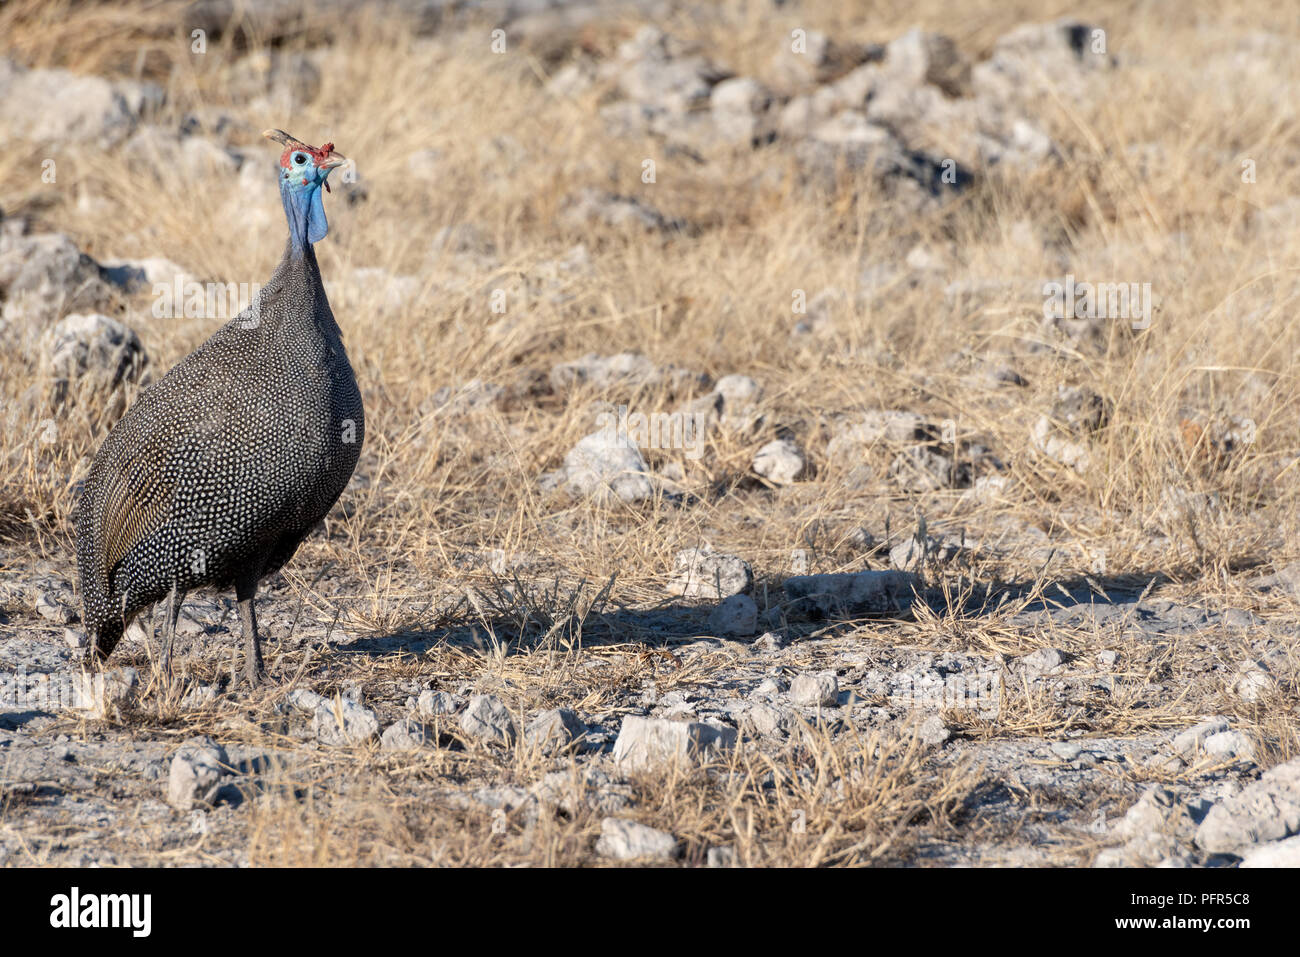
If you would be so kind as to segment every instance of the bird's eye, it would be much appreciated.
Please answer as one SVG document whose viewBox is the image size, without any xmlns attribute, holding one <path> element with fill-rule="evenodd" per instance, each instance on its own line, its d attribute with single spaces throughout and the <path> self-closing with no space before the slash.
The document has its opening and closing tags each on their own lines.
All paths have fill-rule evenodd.
<svg viewBox="0 0 1300 957">
<path fill-rule="evenodd" d="M 294 164 L 301 165 L 306 162 L 306 156 L 301 153 L 296 153 L 293 157 Z"/>
</svg>

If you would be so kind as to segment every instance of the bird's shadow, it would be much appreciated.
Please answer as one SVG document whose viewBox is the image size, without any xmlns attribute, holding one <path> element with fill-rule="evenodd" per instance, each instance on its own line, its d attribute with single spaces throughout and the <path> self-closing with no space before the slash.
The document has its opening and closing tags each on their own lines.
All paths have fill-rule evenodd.
<svg viewBox="0 0 1300 957">
<path fill-rule="evenodd" d="M 834 637 L 855 632 L 867 621 L 913 621 L 924 607 L 929 615 L 973 623 L 1000 617 L 1029 628 L 1037 621 L 1067 622 L 1089 616 L 1095 623 L 1122 619 L 1150 632 L 1212 625 L 1217 613 L 1184 607 L 1148 598 L 1152 591 L 1182 578 L 1175 570 L 1157 570 L 1117 575 L 1075 575 L 1058 579 L 1039 577 L 979 584 L 957 595 L 934 584 L 918 589 L 886 611 L 837 606 L 809 607 L 807 601 L 787 600 L 779 580 L 757 583 L 751 594 L 758 604 L 759 622 L 753 636 L 726 639 L 750 642 L 765 631 L 784 631 L 792 641 L 816 632 L 818 637 Z M 593 610 L 580 622 L 568 622 L 547 634 L 543 627 L 505 616 L 477 615 L 441 622 L 435 627 L 406 627 L 338 642 L 332 648 L 336 653 L 381 656 L 397 653 L 421 654 L 440 647 L 487 652 L 503 649 L 506 654 L 529 653 L 545 647 L 562 649 L 637 644 L 660 649 L 702 641 L 722 642 L 724 637 L 710 634 L 708 618 L 717 601 L 677 599 L 648 607 L 618 607 Z M 1248 569 L 1261 563 L 1250 561 L 1236 570 Z"/>
</svg>

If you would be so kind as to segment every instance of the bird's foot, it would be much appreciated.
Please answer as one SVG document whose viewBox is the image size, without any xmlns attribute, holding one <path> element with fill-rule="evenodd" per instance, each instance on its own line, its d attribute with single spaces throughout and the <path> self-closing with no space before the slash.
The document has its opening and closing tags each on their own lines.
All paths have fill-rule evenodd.
<svg viewBox="0 0 1300 957">
<path fill-rule="evenodd" d="M 245 664 L 236 683 L 238 687 L 251 690 L 257 687 L 266 677 L 266 670 L 261 660 L 248 659 Z"/>
<path fill-rule="evenodd" d="M 183 686 L 181 677 L 176 673 L 170 661 L 159 662 L 156 674 L 157 686 L 167 695 L 181 690 Z"/>
</svg>

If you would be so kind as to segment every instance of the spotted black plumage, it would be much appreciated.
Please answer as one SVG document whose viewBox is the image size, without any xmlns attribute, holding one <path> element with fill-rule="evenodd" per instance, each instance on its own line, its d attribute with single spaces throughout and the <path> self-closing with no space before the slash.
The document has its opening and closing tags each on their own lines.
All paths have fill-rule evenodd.
<svg viewBox="0 0 1300 957">
<path fill-rule="evenodd" d="M 181 598 L 199 586 L 235 587 L 246 648 L 244 679 L 254 684 L 263 670 L 253 602 L 258 582 L 281 568 L 339 497 L 352 475 L 364 437 L 363 409 L 358 386 L 324 290 L 312 245 L 327 229 L 319 193 L 330 170 L 344 160 L 329 144 L 317 150 L 277 130 L 264 134 L 284 144 L 279 184 L 291 235 L 281 263 L 250 305 L 146 391 L 104 439 L 85 484 L 77 521 L 77 548 L 86 626 L 93 654 L 107 658 L 135 614 L 159 601 L 171 600 L 171 625 L 163 658 L 168 658 Z"/>
</svg>

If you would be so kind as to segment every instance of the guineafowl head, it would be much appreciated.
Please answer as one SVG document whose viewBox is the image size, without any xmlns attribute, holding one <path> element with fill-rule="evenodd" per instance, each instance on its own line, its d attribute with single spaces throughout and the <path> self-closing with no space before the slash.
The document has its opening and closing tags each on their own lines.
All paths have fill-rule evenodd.
<svg viewBox="0 0 1300 957">
<path fill-rule="evenodd" d="M 286 146 L 280 158 L 280 191 L 290 230 L 290 241 L 294 248 L 301 250 L 308 244 L 317 242 L 325 236 L 328 228 L 321 196 L 321 188 L 329 189 L 327 178 L 330 172 L 346 162 L 346 158 L 334 151 L 332 142 L 319 148 L 311 146 L 280 130 L 268 130 L 262 135 Z"/>
</svg>

